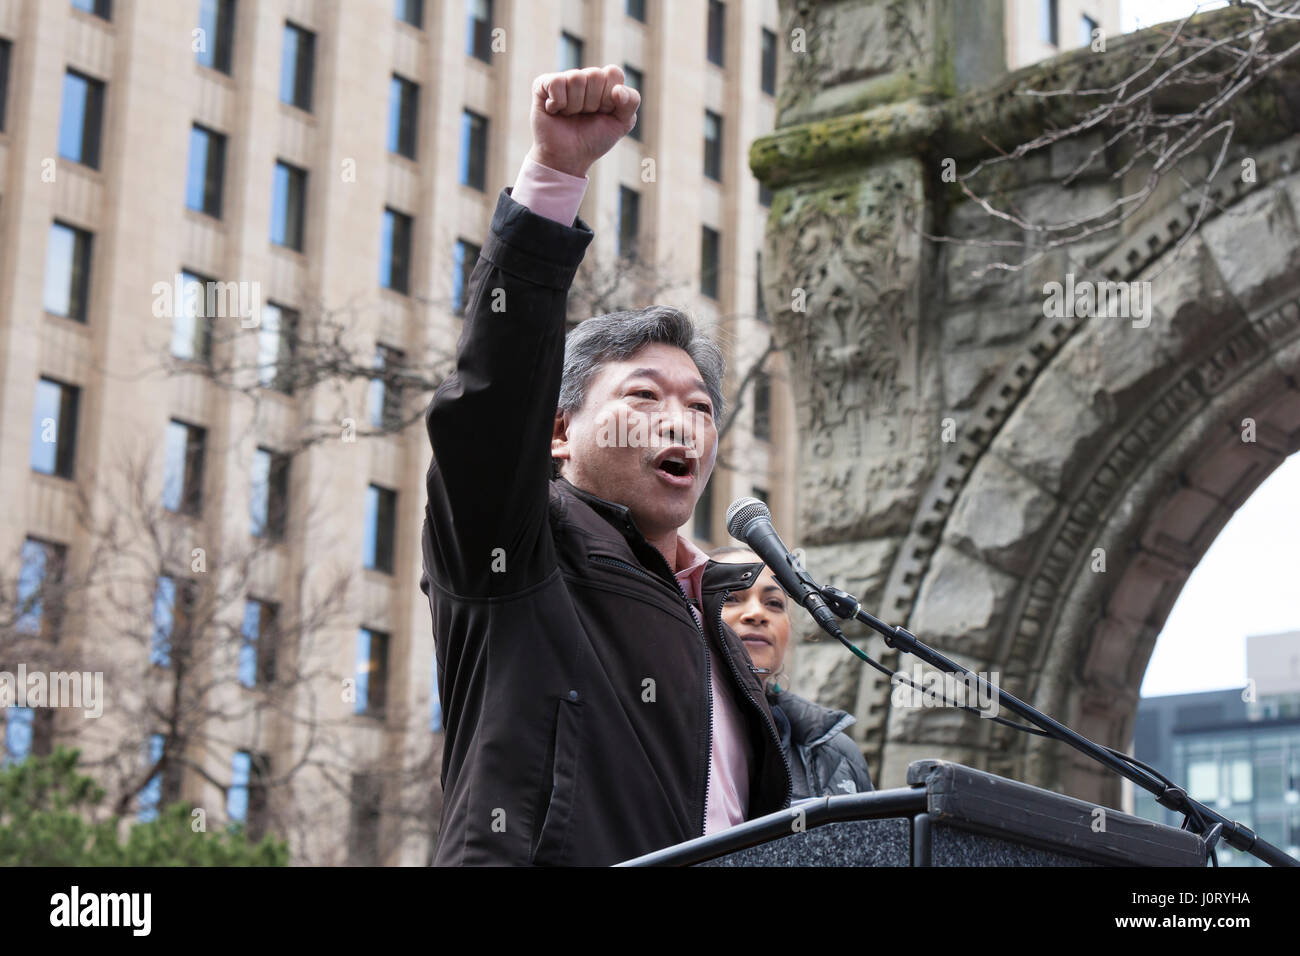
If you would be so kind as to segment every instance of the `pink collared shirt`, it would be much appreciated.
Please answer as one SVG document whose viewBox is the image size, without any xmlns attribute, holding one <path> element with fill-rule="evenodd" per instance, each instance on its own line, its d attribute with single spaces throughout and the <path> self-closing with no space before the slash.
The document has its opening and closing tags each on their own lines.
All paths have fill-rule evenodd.
<svg viewBox="0 0 1300 956">
<path fill-rule="evenodd" d="M 744 732 L 742 714 L 730 681 L 718 677 L 727 665 L 710 646 L 711 705 L 713 716 L 706 807 L 705 834 L 716 832 L 745 821 L 749 801 L 749 769 L 752 759 L 749 742 Z M 568 226 L 574 222 L 588 183 L 588 177 L 575 177 L 525 158 L 510 197 L 538 214 Z M 702 575 L 708 556 L 686 538 L 678 534 L 676 565 L 682 569 L 674 574 L 688 598 L 702 605 Z M 692 606 L 691 611 L 703 627 L 700 613 Z"/>
</svg>

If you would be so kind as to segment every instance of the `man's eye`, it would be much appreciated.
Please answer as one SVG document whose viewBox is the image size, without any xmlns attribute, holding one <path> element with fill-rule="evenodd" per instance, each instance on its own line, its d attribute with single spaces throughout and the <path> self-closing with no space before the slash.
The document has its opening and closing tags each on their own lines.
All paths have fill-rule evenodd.
<svg viewBox="0 0 1300 956">
<path fill-rule="evenodd" d="M 633 392 L 632 394 L 638 396 L 645 396 L 650 398 L 654 398 L 654 394 L 651 390 L 645 389 L 641 389 Z"/>
<path fill-rule="evenodd" d="M 707 414 L 711 414 L 711 406 L 707 403 L 700 402 L 702 403 L 695 403 L 695 407 L 700 408 L 703 412 Z"/>
</svg>

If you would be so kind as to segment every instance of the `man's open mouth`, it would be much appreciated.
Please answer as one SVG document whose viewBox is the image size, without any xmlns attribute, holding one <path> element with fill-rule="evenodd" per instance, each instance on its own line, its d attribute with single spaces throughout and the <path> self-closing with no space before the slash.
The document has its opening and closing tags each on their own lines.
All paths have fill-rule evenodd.
<svg viewBox="0 0 1300 956">
<path fill-rule="evenodd" d="M 664 451 L 655 462 L 655 468 L 675 478 L 693 477 L 696 472 L 696 460 L 684 446 L 676 446 Z"/>
</svg>

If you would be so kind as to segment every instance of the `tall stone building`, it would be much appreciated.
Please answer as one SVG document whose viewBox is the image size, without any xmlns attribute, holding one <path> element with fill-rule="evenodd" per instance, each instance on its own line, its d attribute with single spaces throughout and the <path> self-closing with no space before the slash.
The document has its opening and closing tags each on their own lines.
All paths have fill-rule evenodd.
<svg viewBox="0 0 1300 956">
<path fill-rule="evenodd" d="M 494 0 L 0 0 L 0 470 L 9 501 L 0 523 L 9 616 L 0 667 L 105 672 L 103 717 L 72 708 L 10 707 L 3 711 L 6 760 L 75 742 L 128 813 L 147 818 L 169 799 L 185 797 L 212 819 L 288 835 L 296 861 L 424 863 L 436 827 L 439 724 L 428 607 L 418 588 L 420 527 L 429 450 L 419 423 L 384 434 L 405 403 L 390 377 L 366 382 L 365 368 L 445 368 L 459 333 L 458 305 L 501 187 L 510 184 L 529 145 L 530 80 L 540 72 L 618 62 L 646 100 L 637 130 L 593 170 L 581 214 L 598 233 L 589 258 L 615 271 L 632 248 L 670 288 L 655 298 L 687 307 L 722 336 L 733 372 L 753 366 L 771 335 L 757 283 L 768 194 L 749 171 L 749 143 L 773 129 L 779 32 L 777 0 Z M 794 528 L 793 406 L 782 356 L 773 354 L 755 377 L 691 531 L 704 544 L 722 543 L 725 503 L 744 494 L 768 498 L 780 527 Z M 1008 3 L 1007 36 L 1014 66 L 1075 44 L 1084 14 L 1115 30 L 1116 2 Z M 340 332 L 339 349 L 299 355 L 306 327 Z"/>
</svg>

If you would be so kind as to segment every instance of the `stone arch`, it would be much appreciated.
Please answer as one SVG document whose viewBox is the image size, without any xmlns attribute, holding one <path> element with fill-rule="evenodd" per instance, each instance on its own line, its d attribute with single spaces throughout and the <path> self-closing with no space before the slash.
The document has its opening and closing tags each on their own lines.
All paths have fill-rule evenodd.
<svg viewBox="0 0 1300 956">
<path fill-rule="evenodd" d="M 1120 319 L 1042 320 L 1024 352 L 988 387 L 959 447 L 939 470 L 894 563 L 882 606 L 887 619 L 905 619 L 923 640 L 950 651 L 969 666 L 1000 672 L 1003 687 L 1102 744 L 1122 748 L 1128 743 L 1141 678 L 1157 634 L 1188 575 L 1232 513 L 1284 458 L 1300 448 L 1300 215 L 1299 137 L 1267 149 L 1260 163 L 1273 181 L 1222 195 L 1234 202 L 1199 228 L 1179 250 L 1170 247 L 1186 224 L 1187 198 L 1176 200 L 1122 247 L 1109 251 L 1096 271 L 1110 278 L 1150 282 L 1156 307 L 1148 328 Z M 1119 780 L 1065 746 L 949 711 L 890 711 L 885 707 L 881 777 L 888 786 L 918 754 L 949 756 L 1114 806 L 1119 800 Z M 858 709 L 887 705 L 887 684 L 863 677 Z M 1104 549 L 1106 572 L 1091 571 L 1094 548 Z M 1241 440 L 1244 418 L 1255 420 L 1255 442 Z"/>
</svg>

